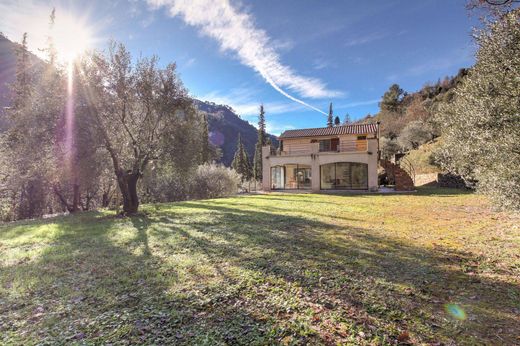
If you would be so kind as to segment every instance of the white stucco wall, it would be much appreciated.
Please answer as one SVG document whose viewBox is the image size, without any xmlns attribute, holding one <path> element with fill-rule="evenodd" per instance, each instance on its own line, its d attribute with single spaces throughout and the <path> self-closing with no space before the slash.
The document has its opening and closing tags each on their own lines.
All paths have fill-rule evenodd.
<svg viewBox="0 0 520 346">
<path fill-rule="evenodd" d="M 319 143 L 309 143 L 309 140 L 305 141 L 310 145 L 310 153 L 285 155 L 270 155 L 270 147 L 263 147 L 263 189 L 267 191 L 270 190 L 271 182 L 271 167 L 279 165 L 293 164 L 310 165 L 312 170 L 312 191 L 320 191 L 320 165 L 338 162 L 351 162 L 368 164 L 368 188 L 373 191 L 378 189 L 377 163 L 377 138 L 368 139 L 368 147 L 366 152 L 319 152 Z M 286 143 L 284 140 L 284 150 L 286 150 Z M 298 144 L 302 143 L 300 140 Z M 355 136 L 350 137 L 355 138 Z"/>
</svg>

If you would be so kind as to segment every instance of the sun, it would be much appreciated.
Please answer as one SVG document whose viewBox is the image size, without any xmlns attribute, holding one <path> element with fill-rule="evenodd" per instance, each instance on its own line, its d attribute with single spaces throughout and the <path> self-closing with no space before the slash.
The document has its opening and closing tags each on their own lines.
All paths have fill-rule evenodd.
<svg viewBox="0 0 520 346">
<path fill-rule="evenodd" d="M 57 12 L 55 23 L 49 35 L 52 37 L 59 60 L 63 62 L 69 62 L 76 58 L 87 50 L 94 47 L 95 40 L 94 33 L 91 27 L 88 26 L 85 20 L 64 12 Z"/>
</svg>

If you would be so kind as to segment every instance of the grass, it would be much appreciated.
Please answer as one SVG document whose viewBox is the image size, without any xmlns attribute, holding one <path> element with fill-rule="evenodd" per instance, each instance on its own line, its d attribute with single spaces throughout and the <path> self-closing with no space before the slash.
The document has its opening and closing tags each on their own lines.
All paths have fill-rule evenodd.
<svg viewBox="0 0 520 346">
<path fill-rule="evenodd" d="M 454 190 L 422 189 L 414 195 L 361 195 L 273 194 L 144 206 L 142 215 L 124 219 L 117 218 L 110 212 L 93 212 L 45 220 L 21 222 L 0 226 L 0 344 L 6 344 L 267 344 L 335 344 L 358 345 L 413 344 L 477 345 L 520 344 L 520 235 L 518 215 L 493 212 L 483 197 Z"/>
<path fill-rule="evenodd" d="M 414 150 L 410 150 L 407 154 L 406 157 L 414 167 L 416 173 L 418 174 L 437 173 L 441 171 L 440 167 L 433 165 L 431 161 L 433 155 L 440 147 L 442 143 L 442 138 L 438 138 L 431 142 L 423 144 L 418 148 Z"/>
</svg>

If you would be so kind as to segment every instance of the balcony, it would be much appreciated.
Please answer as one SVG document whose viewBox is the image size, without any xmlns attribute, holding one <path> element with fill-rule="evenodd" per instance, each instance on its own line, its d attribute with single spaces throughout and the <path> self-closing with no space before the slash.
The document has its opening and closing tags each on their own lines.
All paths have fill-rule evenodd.
<svg viewBox="0 0 520 346">
<path fill-rule="evenodd" d="M 368 151 L 368 140 L 364 139 L 364 140 L 341 140 L 334 150 L 334 148 L 320 147 L 319 143 L 297 144 L 293 144 L 287 143 L 284 149 L 286 150 L 281 151 L 274 149 L 271 150 L 271 156 L 298 156 L 322 153 L 359 153 Z"/>
</svg>

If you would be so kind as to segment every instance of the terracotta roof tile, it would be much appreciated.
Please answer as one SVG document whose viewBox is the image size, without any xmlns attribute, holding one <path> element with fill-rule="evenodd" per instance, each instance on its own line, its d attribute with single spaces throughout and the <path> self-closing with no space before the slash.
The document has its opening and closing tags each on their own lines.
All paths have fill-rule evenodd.
<svg viewBox="0 0 520 346">
<path fill-rule="evenodd" d="M 334 135 L 357 134 L 366 134 L 377 133 L 377 124 L 354 124 L 352 125 L 346 125 L 331 127 L 315 128 L 303 129 L 287 130 L 282 133 L 279 137 L 281 139 L 303 137 L 326 136 Z"/>
</svg>

